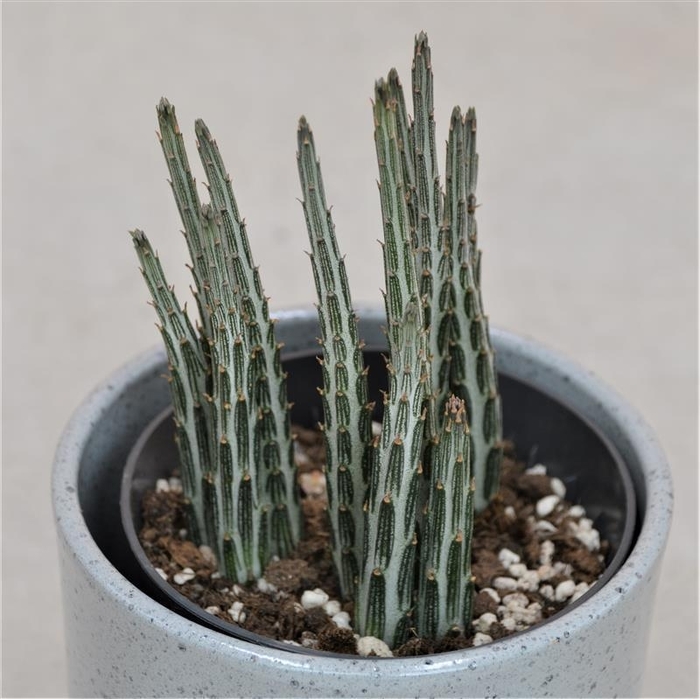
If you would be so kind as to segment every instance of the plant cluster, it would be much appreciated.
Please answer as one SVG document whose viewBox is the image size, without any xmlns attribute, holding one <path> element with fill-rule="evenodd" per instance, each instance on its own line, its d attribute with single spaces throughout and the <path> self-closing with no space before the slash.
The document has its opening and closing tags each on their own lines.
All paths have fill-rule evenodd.
<svg viewBox="0 0 700 699">
<path fill-rule="evenodd" d="M 355 601 L 355 627 L 362 635 L 378 636 L 394 647 L 406 639 L 411 628 L 426 638 L 469 629 L 473 588 L 470 566 L 473 515 L 485 506 L 498 487 L 501 452 L 501 409 L 487 319 L 483 310 L 475 215 L 477 166 L 475 113 L 454 108 L 450 122 L 444 191 L 438 174 L 433 113 L 433 80 L 427 36 L 417 36 L 412 73 L 413 116 L 410 120 L 396 70 L 375 84 L 374 117 L 384 241 L 388 390 L 383 397 L 381 436 L 372 436 L 373 405 L 368 398 L 367 375 L 344 263 L 339 250 L 310 127 L 303 116 L 298 127 L 298 164 L 317 295 L 321 336 L 328 514 L 333 556 L 343 595 Z M 300 536 L 300 517 L 286 388 L 274 327 L 231 186 L 216 143 L 201 119 L 195 123 L 199 155 L 208 181 L 209 203 L 201 204 L 173 107 L 163 98 L 158 107 L 160 137 L 191 258 L 200 322 L 195 329 L 167 282 L 158 259 L 143 231 L 131 232 L 158 317 L 168 356 L 176 431 L 192 533 L 216 552 L 222 573 L 239 582 L 259 577 L 272 556 L 288 556 Z"/>
</svg>

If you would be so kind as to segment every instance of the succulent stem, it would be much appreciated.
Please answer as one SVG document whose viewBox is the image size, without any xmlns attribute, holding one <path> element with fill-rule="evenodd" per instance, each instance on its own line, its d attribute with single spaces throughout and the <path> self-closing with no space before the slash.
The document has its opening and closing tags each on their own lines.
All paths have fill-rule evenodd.
<svg viewBox="0 0 700 699">
<path fill-rule="evenodd" d="M 163 338 L 168 359 L 169 379 L 173 401 L 177 443 L 181 457 L 183 483 L 194 514 L 193 518 L 195 538 L 201 538 L 201 523 L 204 517 L 201 490 L 201 473 L 210 460 L 209 439 L 202 401 L 207 380 L 207 366 L 197 337 L 185 310 L 181 307 L 172 288 L 167 284 L 160 261 L 144 232 L 135 229 L 131 234 L 144 278 L 150 291 L 160 322 L 159 329 Z"/>
<path fill-rule="evenodd" d="M 244 581 L 259 577 L 272 555 L 287 556 L 299 540 L 300 519 L 285 380 L 266 300 L 250 252 L 247 236 L 219 151 L 206 126 L 199 120 L 196 125 L 202 162 L 209 181 L 210 204 L 201 205 L 173 105 L 163 98 L 158 106 L 159 135 L 171 178 L 171 184 L 189 248 L 201 322 L 199 339 L 168 286 L 160 265 L 144 234 L 136 230 L 132 235 L 161 324 L 169 359 L 178 441 L 183 466 L 185 495 L 193 504 L 190 528 L 217 553 L 220 570 L 233 580 Z"/>
<path fill-rule="evenodd" d="M 404 640 L 412 623 L 414 572 L 417 540 L 416 523 L 423 471 L 425 403 L 431 394 L 427 341 L 410 234 L 406 195 L 402 175 L 397 123 L 397 102 L 390 86 L 381 79 L 375 86 L 375 139 L 380 175 L 380 196 L 384 227 L 385 296 L 390 356 L 387 366 L 389 374 L 389 390 L 385 398 L 380 450 L 366 505 L 365 552 L 356 605 L 356 619 L 361 634 L 377 636 L 392 646 Z"/>
<path fill-rule="evenodd" d="M 463 633 L 470 626 L 473 585 L 471 578 L 471 541 L 473 525 L 473 487 L 470 476 L 469 435 L 464 402 L 453 395 L 446 404 L 440 440 L 435 449 L 429 481 L 429 494 L 423 518 L 422 551 L 420 564 L 419 603 L 417 607 L 417 629 L 420 637 L 439 638 L 449 633 Z"/>
<path fill-rule="evenodd" d="M 447 148 L 447 183 L 444 228 L 447 237 L 440 300 L 442 317 L 439 327 L 439 342 L 444 362 L 441 368 L 441 398 L 454 394 L 465 400 L 470 428 L 472 470 L 475 481 L 475 507 L 477 511 L 483 510 L 497 490 L 502 452 L 501 410 L 493 350 L 490 341 L 487 318 L 484 313 L 479 279 L 481 254 L 476 246 L 475 195 L 478 161 L 476 150 L 476 116 L 473 108 L 463 118 L 457 108 L 453 111 Z"/>
<path fill-rule="evenodd" d="M 253 261 L 245 225 L 239 214 L 229 175 L 226 170 L 217 145 L 204 122 L 197 119 L 195 126 L 200 157 L 208 182 L 211 205 L 219 231 L 219 246 L 224 257 L 215 263 L 228 272 L 226 287 L 228 312 L 241 317 L 251 358 L 251 365 L 254 375 L 251 380 L 252 407 L 256 414 L 252 427 L 255 433 L 254 451 L 256 463 L 262 461 L 264 472 L 259 479 L 257 496 L 262 507 L 270 509 L 269 540 L 266 545 L 271 555 L 287 556 L 298 539 L 301 520 L 296 494 L 296 473 L 293 467 L 293 454 L 286 387 L 286 375 L 281 368 L 280 355 L 281 346 L 276 342 L 273 323 L 269 314 L 268 301 L 263 292 L 258 270 Z"/>
<path fill-rule="evenodd" d="M 329 515 L 333 544 L 333 558 L 340 577 L 342 593 L 345 597 L 354 598 L 360 566 L 364 525 L 363 508 L 374 449 L 371 444 L 371 406 L 367 398 L 367 376 L 362 357 L 362 344 L 359 340 L 344 261 L 339 252 L 331 212 L 327 205 L 312 132 L 304 117 L 299 122 L 297 159 L 303 198 L 302 202 L 311 248 L 310 256 L 318 298 L 318 311 L 324 357 L 322 363 L 324 383 L 321 393 L 323 402 L 325 423 L 323 429 L 326 446 L 326 469 Z"/>
</svg>

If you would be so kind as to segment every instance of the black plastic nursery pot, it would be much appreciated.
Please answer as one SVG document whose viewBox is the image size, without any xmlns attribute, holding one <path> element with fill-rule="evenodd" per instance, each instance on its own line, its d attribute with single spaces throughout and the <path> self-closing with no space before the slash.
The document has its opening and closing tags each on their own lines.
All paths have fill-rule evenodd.
<svg viewBox="0 0 700 699">
<path fill-rule="evenodd" d="M 567 500 L 583 506 L 603 539 L 609 543 L 604 573 L 588 592 L 564 609 L 540 624 L 546 624 L 583 604 L 607 584 L 625 561 L 635 536 L 637 509 L 634 486 L 625 464 L 612 443 L 583 416 L 563 402 L 548 395 L 546 386 L 536 386 L 509 375 L 507 367 L 499 369 L 499 387 L 502 395 L 504 436 L 515 444 L 518 457 L 529 464 L 546 463 L 548 475 L 558 477 L 567 487 Z M 146 556 L 136 534 L 142 527 L 141 503 L 144 493 L 154 487 L 157 479 L 170 477 L 179 460 L 175 443 L 172 410 L 166 409 L 145 428 L 130 454 L 122 478 L 120 505 L 122 525 L 129 548 L 121 562 L 121 570 L 126 577 L 155 600 L 177 613 L 206 627 L 248 642 L 295 653 L 330 656 L 335 654 L 311 650 L 258 635 L 210 614 L 180 593 L 158 574 Z M 318 349 L 313 342 L 306 350 L 290 348 L 282 354 L 285 369 L 288 373 L 288 397 L 293 402 L 292 419 L 294 423 L 313 428 L 323 419 L 321 402 L 316 387 L 322 384 L 321 370 L 317 361 Z M 386 373 L 382 353 L 384 347 L 367 345 L 364 361 L 369 368 L 369 397 L 378 398 L 381 390 L 386 389 Z"/>
</svg>

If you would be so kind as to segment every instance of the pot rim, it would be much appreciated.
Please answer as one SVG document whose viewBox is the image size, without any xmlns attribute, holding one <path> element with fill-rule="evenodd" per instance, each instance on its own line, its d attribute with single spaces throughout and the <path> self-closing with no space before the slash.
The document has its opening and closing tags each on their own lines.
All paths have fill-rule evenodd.
<svg viewBox="0 0 700 699">
<path fill-rule="evenodd" d="M 497 361 L 517 357 L 523 366 L 517 377 L 528 383 L 547 375 L 547 394 L 563 403 L 566 393 L 576 392 L 579 412 L 613 443 L 627 464 L 636 463 L 636 472 L 633 476 L 639 511 L 639 533 L 626 560 L 614 576 L 588 600 L 547 623 L 487 645 L 428 656 L 393 658 L 391 663 L 382 663 L 382 671 L 391 674 L 418 674 L 456 668 L 463 664 L 493 662 L 494 656 L 503 651 L 537 647 L 542 652 L 570 634 L 569 629 L 586 627 L 594 620 L 608 613 L 632 587 L 647 584 L 662 553 L 670 527 L 673 496 L 670 472 L 666 459 L 650 428 L 638 412 L 598 378 L 575 363 L 531 340 L 494 328 L 491 333 L 498 352 Z M 191 632 L 197 632 L 200 643 L 219 651 L 225 646 L 234 647 L 262 662 L 322 670 L 326 663 L 329 670 L 337 673 L 339 659 L 334 656 L 296 653 L 251 643 L 208 629 L 167 609 L 123 577 L 101 551 L 87 529 L 78 498 L 78 479 L 81 456 L 101 415 L 105 413 L 117 394 L 138 382 L 140 376 L 164 361 L 164 350 L 158 347 L 144 352 L 125 364 L 96 387 L 75 411 L 61 437 L 54 461 L 52 491 L 55 519 L 59 535 L 70 547 L 75 557 L 107 596 L 131 608 L 131 613 L 146 619 L 170 635 L 176 626 Z M 316 318 L 314 309 L 281 311 L 275 315 L 281 321 Z M 358 662 L 365 663 L 367 659 L 350 656 L 342 659 L 349 673 L 357 671 Z M 359 310 L 362 320 L 375 321 L 382 317 L 381 310 Z M 603 413 L 608 424 L 606 429 L 601 425 Z"/>
</svg>

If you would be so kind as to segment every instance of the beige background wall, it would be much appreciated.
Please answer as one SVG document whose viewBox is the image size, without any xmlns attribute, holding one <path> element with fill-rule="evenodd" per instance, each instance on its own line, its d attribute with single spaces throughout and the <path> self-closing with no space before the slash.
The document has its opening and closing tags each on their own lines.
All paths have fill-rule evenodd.
<svg viewBox="0 0 700 699">
<path fill-rule="evenodd" d="M 379 302 L 382 277 L 377 239 L 381 234 L 370 108 L 373 80 L 393 66 L 408 80 L 414 32 L 427 30 L 433 50 L 438 141 L 444 141 L 452 105 L 476 105 L 480 120 L 480 238 L 484 253 L 484 294 L 492 323 L 533 337 L 576 358 L 627 396 L 655 428 L 668 454 L 676 480 L 677 510 L 653 622 L 644 690 L 650 696 L 697 696 L 697 7 L 695 3 L 413 3 L 407 4 L 69 3 L 3 3 L 3 250 L 4 254 L 3 695 L 56 696 L 66 692 L 57 560 L 48 494 L 52 450 L 71 411 L 96 382 L 135 353 L 159 341 L 127 231 L 137 225 L 150 233 L 180 294 L 186 296 L 185 248 L 156 138 L 155 102 L 165 94 L 174 104 L 191 143 L 194 117 L 205 117 L 227 159 L 267 291 L 275 308 L 311 303 L 313 296 L 294 157 L 296 119 L 304 112 L 314 129 L 356 302 Z"/>
</svg>

